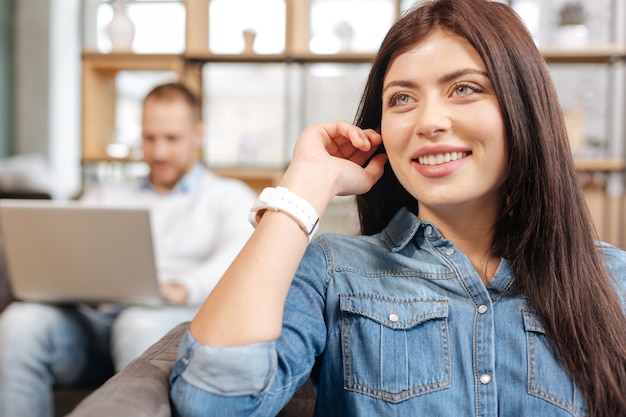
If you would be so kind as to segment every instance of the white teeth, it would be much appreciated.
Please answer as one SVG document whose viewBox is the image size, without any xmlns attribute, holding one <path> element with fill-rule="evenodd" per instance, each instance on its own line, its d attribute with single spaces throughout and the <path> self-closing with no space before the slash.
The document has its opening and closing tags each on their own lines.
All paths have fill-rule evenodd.
<svg viewBox="0 0 626 417">
<path fill-rule="evenodd" d="M 439 165 L 448 162 L 457 160 L 462 158 L 466 156 L 468 152 L 446 152 L 448 153 L 443 153 L 431 155 L 427 155 L 419 157 L 418 160 L 419 164 L 424 165 Z"/>
</svg>

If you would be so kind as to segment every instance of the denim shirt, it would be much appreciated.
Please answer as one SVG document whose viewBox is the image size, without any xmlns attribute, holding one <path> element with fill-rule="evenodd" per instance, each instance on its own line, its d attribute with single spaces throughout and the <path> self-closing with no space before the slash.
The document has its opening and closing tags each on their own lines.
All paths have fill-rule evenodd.
<svg viewBox="0 0 626 417">
<path fill-rule="evenodd" d="M 401 210 L 383 232 L 373 236 L 322 235 L 310 245 L 299 267 L 286 301 L 282 334 L 277 341 L 230 348 L 208 347 L 198 344 L 188 331 L 181 342 L 179 356 L 171 377 L 171 397 L 179 415 L 252 416 L 275 416 L 295 391 L 310 375 L 317 392 L 316 416 L 451 416 L 580 417 L 586 415 L 584 399 L 555 354 L 553 347 L 527 298 L 512 290 L 514 282 L 508 262 L 503 258 L 489 286 L 485 286 L 467 258 L 431 224 L 421 221 L 406 210 Z M 602 246 L 623 305 L 625 300 L 626 252 L 608 245 Z"/>
</svg>

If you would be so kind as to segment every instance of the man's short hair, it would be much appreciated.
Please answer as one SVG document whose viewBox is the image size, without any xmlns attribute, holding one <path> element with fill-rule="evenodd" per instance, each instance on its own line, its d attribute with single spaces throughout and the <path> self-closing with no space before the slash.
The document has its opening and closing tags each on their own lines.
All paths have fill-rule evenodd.
<svg viewBox="0 0 626 417">
<path fill-rule="evenodd" d="M 145 97 L 143 103 L 145 106 L 146 100 L 153 99 L 161 101 L 166 101 L 183 100 L 190 108 L 195 121 L 199 121 L 202 119 L 201 106 L 201 102 L 197 96 L 187 87 L 183 83 L 177 82 L 172 82 L 155 86 Z"/>
</svg>

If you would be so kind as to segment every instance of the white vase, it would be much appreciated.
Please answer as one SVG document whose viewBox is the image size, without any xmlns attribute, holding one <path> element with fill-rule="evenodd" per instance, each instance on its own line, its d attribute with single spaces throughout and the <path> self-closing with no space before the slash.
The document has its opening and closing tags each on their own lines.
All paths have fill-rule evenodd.
<svg viewBox="0 0 626 417">
<path fill-rule="evenodd" d="M 114 15 L 106 30 L 111 42 L 113 51 L 127 52 L 132 50 L 132 45 L 135 34 L 135 25 L 128 15 L 125 0 L 117 0 L 114 4 Z"/>
</svg>

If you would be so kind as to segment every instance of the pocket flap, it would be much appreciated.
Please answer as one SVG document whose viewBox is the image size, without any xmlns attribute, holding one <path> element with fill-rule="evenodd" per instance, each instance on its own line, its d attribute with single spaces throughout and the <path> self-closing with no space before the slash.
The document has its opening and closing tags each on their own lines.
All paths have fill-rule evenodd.
<svg viewBox="0 0 626 417">
<path fill-rule="evenodd" d="M 535 313 L 530 312 L 525 310 L 523 313 L 524 321 L 524 325 L 525 331 L 538 333 L 545 334 L 545 330 L 543 325 Z"/>
<path fill-rule="evenodd" d="M 356 296 L 352 295 L 343 295 L 340 304 L 341 311 L 366 317 L 378 323 L 393 329 L 406 329 L 411 328 L 425 321 L 441 318 L 447 318 L 448 314 L 448 305 L 447 300 L 421 299 L 391 299 L 374 296 L 360 295 Z"/>
</svg>

